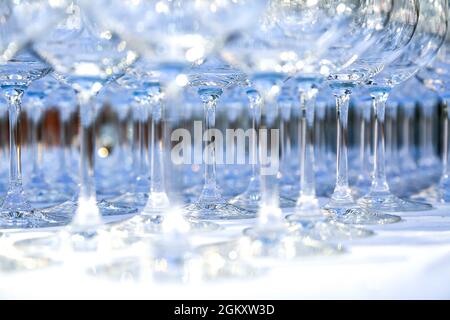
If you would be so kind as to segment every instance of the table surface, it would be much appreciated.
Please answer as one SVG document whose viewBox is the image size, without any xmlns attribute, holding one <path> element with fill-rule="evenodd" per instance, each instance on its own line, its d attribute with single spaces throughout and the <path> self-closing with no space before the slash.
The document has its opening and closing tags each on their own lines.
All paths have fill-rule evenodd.
<svg viewBox="0 0 450 320">
<path fill-rule="evenodd" d="M 55 266 L 32 271 L 8 272 L 0 272 L 0 298 L 5 299 L 23 298 L 28 299 L 169 299 L 450 299 L 450 208 L 440 208 L 425 212 L 399 213 L 403 220 L 396 224 L 366 227 L 376 232 L 373 237 L 342 242 L 347 251 L 341 255 L 305 257 L 277 263 L 274 267 L 258 276 L 247 278 L 228 278 L 214 281 L 188 282 L 190 283 L 144 281 L 140 282 L 111 280 L 105 277 L 93 276 L 78 268 Z M 252 223 L 240 221 L 238 226 L 234 221 L 221 231 L 207 235 L 208 241 L 215 241 L 239 235 L 243 226 Z M 29 237 L 30 233 L 20 233 L 7 236 L 8 240 Z"/>
</svg>

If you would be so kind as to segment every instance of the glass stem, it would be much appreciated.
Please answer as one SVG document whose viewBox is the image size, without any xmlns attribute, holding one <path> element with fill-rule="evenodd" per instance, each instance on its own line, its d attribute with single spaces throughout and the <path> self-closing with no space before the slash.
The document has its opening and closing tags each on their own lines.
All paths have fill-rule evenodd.
<svg viewBox="0 0 450 320">
<path fill-rule="evenodd" d="M 10 147 L 10 167 L 9 174 L 10 178 L 9 185 L 10 183 L 9 192 L 14 193 L 19 193 L 23 191 L 22 184 L 21 150 L 21 135 L 20 124 L 21 104 L 21 100 L 24 92 L 21 90 L 14 89 L 7 93 L 9 117 L 9 125 Z"/>
<path fill-rule="evenodd" d="M 213 140 L 213 130 L 215 129 L 216 107 L 218 98 L 222 93 L 222 89 L 207 89 L 198 91 L 204 104 L 204 110 L 205 128 L 207 136 L 207 140 L 210 144 L 206 146 L 205 158 L 204 185 L 201 198 L 216 198 L 220 197 L 216 182 L 216 144 Z"/>
<path fill-rule="evenodd" d="M 389 153 L 390 165 L 390 171 L 394 177 L 399 174 L 400 170 L 399 171 L 398 158 L 399 160 L 398 153 L 398 145 L 399 147 L 398 140 L 398 105 L 394 103 L 389 106 L 389 131 L 387 131 L 389 134 L 387 138 L 387 143 Z"/>
<path fill-rule="evenodd" d="M 279 204 L 279 194 L 277 174 L 278 174 L 278 167 L 274 172 L 266 170 L 269 164 L 266 157 L 270 154 L 270 159 L 274 156 L 279 157 L 279 144 L 280 138 L 277 130 L 271 131 L 268 123 L 267 114 L 267 106 L 263 101 L 261 107 L 262 110 L 260 127 L 258 131 L 259 137 L 259 162 L 261 167 L 259 176 L 261 192 L 260 206 L 258 212 L 258 224 L 272 227 L 282 223 L 282 213 Z M 270 149 L 269 146 L 269 135 L 270 137 Z M 273 146 L 277 146 L 278 148 L 274 149 Z M 280 160 L 277 157 L 278 165 Z"/>
<path fill-rule="evenodd" d="M 446 203 L 450 202 L 450 155 L 449 148 L 450 150 L 449 123 L 450 114 L 449 110 L 450 98 L 444 98 L 443 103 L 443 119 L 444 117 L 442 134 L 443 134 L 442 141 L 443 139 L 442 169 L 442 174 L 439 182 L 438 189 L 439 200 Z"/>
<path fill-rule="evenodd" d="M 361 164 L 363 169 L 363 175 L 372 175 L 372 171 L 370 167 L 371 147 L 370 141 L 371 135 L 370 137 L 371 125 L 371 109 L 370 105 L 365 106 L 363 113 L 363 119 L 362 124 L 364 132 L 362 133 L 364 136 L 362 140 L 362 160 Z"/>
<path fill-rule="evenodd" d="M 326 132 L 325 125 L 325 112 L 322 108 L 319 111 L 319 117 L 316 117 L 315 124 L 315 143 L 316 147 L 315 150 L 316 154 L 315 161 L 317 171 L 322 172 L 327 172 L 326 161 L 326 149 L 325 130 Z"/>
<path fill-rule="evenodd" d="M 314 152 L 314 146 L 313 142 L 314 136 L 314 123 L 315 101 L 317 93 L 315 89 L 308 92 L 300 92 L 300 101 L 301 115 L 300 124 L 301 136 L 300 181 L 300 196 L 298 202 L 302 202 L 302 199 L 309 199 L 309 201 L 316 199 L 315 184 Z"/>
<path fill-rule="evenodd" d="M 144 117 L 141 113 L 139 118 L 138 125 L 138 154 L 139 176 L 145 176 L 145 151 L 146 153 L 145 146 L 145 122 Z M 144 112 L 142 111 L 142 109 L 140 113 Z"/>
<path fill-rule="evenodd" d="M 409 148 L 410 146 L 410 140 L 409 142 L 410 134 L 410 123 L 409 119 L 410 117 L 407 111 L 406 114 L 404 116 L 402 129 L 403 147 L 404 151 L 403 149 L 404 154 L 409 156 L 410 152 Z"/>
<path fill-rule="evenodd" d="M 259 170 L 260 168 L 258 164 L 258 159 L 259 155 L 258 148 L 257 133 L 260 126 L 261 104 L 261 100 L 258 93 L 254 90 L 250 90 L 247 94 L 250 102 L 250 108 L 252 125 L 251 130 L 254 135 L 253 139 L 250 139 L 250 152 L 251 174 L 251 181 L 250 183 L 254 182 L 259 184 Z"/>
<path fill-rule="evenodd" d="M 423 107 L 422 105 L 420 109 L 419 130 L 419 164 L 423 164 L 421 163 L 429 154 L 425 153 L 430 150 L 427 150 L 427 117 L 425 109 L 424 105 Z"/>
<path fill-rule="evenodd" d="M 79 166 L 80 174 L 80 191 L 78 197 L 78 207 L 72 224 L 77 227 L 82 228 L 97 227 L 102 221 L 96 199 L 96 194 L 94 176 L 95 142 L 95 104 L 92 96 L 85 96 L 79 92 L 78 99 L 80 110 L 80 162 Z"/>
<path fill-rule="evenodd" d="M 33 177 L 37 177 L 39 172 L 38 157 L 39 150 L 38 149 L 38 125 L 37 121 L 34 120 L 36 119 L 31 119 L 30 124 L 31 128 L 31 142 L 32 156 L 31 154 L 32 160 L 32 175 Z"/>
<path fill-rule="evenodd" d="M 365 111 L 365 106 L 363 106 L 363 110 L 361 110 L 359 119 L 358 119 L 360 123 L 359 140 L 359 161 L 360 171 L 358 179 L 363 178 L 365 173 L 365 152 L 366 144 L 365 146 L 366 134 L 365 130 L 366 128 L 366 123 L 364 115 Z"/>
<path fill-rule="evenodd" d="M 388 98 L 388 93 L 384 92 L 373 95 L 373 104 L 375 121 L 374 126 L 374 172 L 370 192 L 377 193 L 390 193 L 389 188 L 386 177 L 385 166 L 385 116 L 386 102 Z"/>
<path fill-rule="evenodd" d="M 150 193 L 165 193 L 164 168 L 164 163 L 163 134 L 164 130 L 163 125 L 163 103 L 160 101 L 158 101 L 153 104 L 151 121 L 150 148 Z"/>
<path fill-rule="evenodd" d="M 337 165 L 336 172 L 336 185 L 332 196 L 332 200 L 346 202 L 354 202 L 349 186 L 348 175 L 348 116 L 350 95 L 350 91 L 344 90 L 336 94 L 337 135 L 337 156 L 336 160 Z"/>
<path fill-rule="evenodd" d="M 443 175 L 448 175 L 449 171 L 449 140 L 449 118 L 450 114 L 449 109 L 448 111 L 450 101 L 445 100 L 444 103 L 443 113 L 444 113 L 443 134 L 443 155 L 442 157 Z"/>
<path fill-rule="evenodd" d="M 62 173 L 66 171 L 66 162 L 67 156 L 66 152 L 67 142 L 67 138 L 66 129 L 67 125 L 64 120 L 60 119 L 60 133 L 59 131 L 60 139 L 60 145 L 61 149 L 59 153 L 59 164 L 60 168 L 59 169 L 60 173 Z"/>
</svg>

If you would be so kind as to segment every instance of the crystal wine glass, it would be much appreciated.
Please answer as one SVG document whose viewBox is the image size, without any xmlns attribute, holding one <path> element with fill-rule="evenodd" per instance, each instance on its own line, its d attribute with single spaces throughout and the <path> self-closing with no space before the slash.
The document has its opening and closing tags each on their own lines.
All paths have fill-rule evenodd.
<svg viewBox="0 0 450 320">
<path fill-rule="evenodd" d="M 9 118 L 10 152 L 10 179 L 8 191 L 4 198 L 0 211 L 0 228 L 21 228 L 46 227 L 65 222 L 55 220 L 32 207 L 25 195 L 22 185 L 20 123 L 21 102 L 23 94 L 32 82 L 47 75 L 51 70 L 50 66 L 40 60 L 28 46 L 30 41 L 39 37 L 62 18 L 67 3 L 63 1 L 28 0 L 12 1 L 7 0 L 0 3 L 0 87 L 2 95 L 8 102 Z"/>
<path fill-rule="evenodd" d="M 53 212 L 63 212 L 69 215 L 74 214 L 71 225 L 68 230 L 75 247 L 79 246 L 82 249 L 91 245 L 91 241 L 95 236 L 102 225 L 102 219 L 101 214 L 116 214 L 133 213 L 134 209 L 114 206 L 104 201 L 97 203 L 94 180 L 95 96 L 107 83 L 122 75 L 128 66 L 135 62 L 138 56 L 135 52 L 129 49 L 127 43 L 119 38 L 112 32 L 99 28 L 85 13 L 76 2 L 73 2 L 68 10 L 66 19 L 44 38 L 34 43 L 33 47 L 37 53 L 55 68 L 55 76 L 62 82 L 70 86 L 75 90 L 80 110 L 80 188 L 77 202 L 70 201 L 47 210 Z"/>
<path fill-rule="evenodd" d="M 420 15 L 412 37 L 403 51 L 395 60 L 386 65 L 382 71 L 372 78 L 368 86 L 374 101 L 375 122 L 374 134 L 374 172 L 371 189 L 368 194 L 358 200 L 358 203 L 370 209 L 384 211 L 418 211 L 431 209 L 431 205 L 418 203 L 398 198 L 390 192 L 386 177 L 385 168 L 385 114 L 386 102 L 393 87 L 413 76 L 419 70 L 431 62 L 437 54 L 444 41 L 447 30 L 447 16 L 448 4 L 446 0 L 440 1 L 420 1 Z"/>
<path fill-rule="evenodd" d="M 325 208 L 333 217 L 342 222 L 353 224 L 373 224 L 398 222 L 400 217 L 372 212 L 359 206 L 353 198 L 348 180 L 348 161 L 347 157 L 348 149 L 347 143 L 348 139 L 348 116 L 349 100 L 353 89 L 374 75 L 381 71 L 383 67 L 400 55 L 413 35 L 418 21 L 418 12 L 419 4 L 417 0 L 405 1 L 396 1 L 390 4 L 386 3 L 379 3 L 381 12 L 389 11 L 387 16 L 380 15 L 377 19 L 363 20 L 363 28 L 362 35 L 373 27 L 383 25 L 381 29 L 377 27 L 375 33 L 373 45 L 370 50 L 366 50 L 349 65 L 342 64 L 336 71 L 330 73 L 328 80 L 336 98 L 337 118 L 337 169 L 335 190 Z M 338 46 L 330 52 L 331 56 L 340 60 L 341 53 L 346 48 Z"/>
</svg>

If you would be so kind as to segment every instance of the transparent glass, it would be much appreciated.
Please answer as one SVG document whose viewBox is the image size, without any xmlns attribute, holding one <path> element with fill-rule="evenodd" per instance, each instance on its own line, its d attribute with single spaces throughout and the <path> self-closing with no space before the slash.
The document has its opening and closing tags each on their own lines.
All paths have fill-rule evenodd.
<svg viewBox="0 0 450 320">
<path fill-rule="evenodd" d="M 80 111 L 79 136 L 80 144 L 79 179 L 80 184 L 77 201 L 69 201 L 45 211 L 47 212 L 72 217 L 72 221 L 66 232 L 70 235 L 67 239 L 69 244 L 73 249 L 90 250 L 97 247 L 101 237 L 103 222 L 101 214 L 123 214 L 136 212 L 136 209 L 116 206 L 104 201 L 97 201 L 95 184 L 94 180 L 96 96 L 107 82 L 123 75 L 124 70 L 136 60 L 138 56 L 131 50 L 116 35 L 106 36 L 93 24 L 77 4 L 73 3 L 67 12 L 66 20 L 57 26 L 50 34 L 34 43 L 33 49 L 55 68 L 55 77 L 60 81 L 70 86 L 75 91 Z"/>
<path fill-rule="evenodd" d="M 420 1 L 420 13 L 416 27 L 410 41 L 406 45 L 403 51 L 378 74 L 373 79 L 370 88 L 374 101 L 374 108 L 376 119 L 374 131 L 375 154 L 374 173 L 371 189 L 367 195 L 360 199 L 359 203 L 370 209 L 386 211 L 419 211 L 432 209 L 431 205 L 413 202 L 401 199 L 391 193 L 386 179 L 385 166 L 385 116 L 386 102 L 392 87 L 412 77 L 417 71 L 431 62 L 437 54 L 446 36 L 447 30 L 447 16 L 448 4 L 446 0 L 432 2 L 426 1 Z"/>
<path fill-rule="evenodd" d="M 0 5 L 0 18 L 2 22 L 0 26 L 0 86 L 1 94 L 8 101 L 10 143 L 9 144 L 9 184 L 8 191 L 3 200 L 0 210 L 0 228 L 22 228 L 45 227 L 62 223 L 34 209 L 26 198 L 22 185 L 21 146 L 20 114 L 22 106 L 22 99 L 24 92 L 32 82 L 46 75 L 51 71 L 51 67 L 41 61 L 29 51 L 23 48 L 33 39 L 41 35 L 62 18 L 67 3 L 63 1 L 56 2 L 48 1 L 3 1 Z"/>
</svg>

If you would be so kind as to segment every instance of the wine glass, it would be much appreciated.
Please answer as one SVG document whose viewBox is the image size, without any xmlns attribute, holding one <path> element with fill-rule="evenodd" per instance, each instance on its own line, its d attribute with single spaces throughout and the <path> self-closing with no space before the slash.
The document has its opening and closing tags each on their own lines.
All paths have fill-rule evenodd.
<svg viewBox="0 0 450 320">
<path fill-rule="evenodd" d="M 314 116 L 314 100 L 324 76 L 320 73 L 330 69 L 321 67 L 321 57 L 333 43 L 332 39 L 339 39 L 358 15 L 358 5 L 348 4 L 348 10 L 341 11 L 343 4 L 315 3 L 300 3 L 292 1 L 280 2 L 272 1 L 266 14 L 255 31 L 244 33 L 234 38 L 224 46 L 223 55 L 227 60 L 241 68 L 250 75 L 251 82 L 258 91 L 252 91 L 252 100 L 262 104 L 264 121 L 261 121 L 261 128 L 271 126 L 267 121 L 269 112 L 275 107 L 284 80 L 291 76 L 295 77 L 297 91 L 301 102 L 302 128 L 304 140 L 301 147 L 302 153 L 301 170 L 301 199 L 296 203 L 298 212 L 306 212 L 310 216 L 317 214 L 323 219 L 315 194 L 313 162 L 312 135 Z M 260 243 L 260 250 L 257 254 L 266 255 L 286 252 L 285 242 L 290 243 L 294 257 L 309 245 L 300 239 L 294 240 L 289 235 L 289 230 L 286 226 L 279 205 L 276 178 L 273 174 L 261 174 L 261 202 L 258 214 L 258 220 L 255 226 L 245 231 L 245 235 L 249 237 L 253 243 Z M 294 227 L 302 229 L 313 229 L 323 223 L 302 220 L 303 224 L 298 222 Z M 330 252 L 324 243 L 317 248 L 317 252 Z M 359 51 L 349 53 L 348 59 Z M 355 235 L 362 233 L 358 230 Z M 311 210 L 314 206 L 318 210 Z M 310 237 L 314 231 L 309 233 Z M 358 38 L 354 37 L 353 42 Z"/>
<path fill-rule="evenodd" d="M 122 223 L 117 226 L 118 229 L 126 231 L 136 236 L 143 237 L 157 233 L 163 232 L 163 220 L 165 219 L 166 213 L 171 211 L 174 204 L 170 201 L 166 185 L 166 176 L 164 163 L 166 151 L 164 147 L 165 117 L 165 102 L 163 94 L 158 71 L 148 63 L 141 62 L 142 69 L 138 69 L 138 64 L 134 69 L 134 73 L 137 75 L 139 83 L 135 86 L 134 96 L 139 92 L 141 99 L 145 99 L 145 106 L 150 115 L 149 134 L 149 169 L 147 174 L 149 177 L 149 186 L 143 195 L 139 214 L 131 219 Z M 199 231 L 213 230 L 219 227 L 213 223 L 197 221 L 186 221 L 191 231 Z M 115 199 L 120 202 L 121 197 Z"/>
<path fill-rule="evenodd" d="M 29 85 L 34 81 L 45 76 L 51 71 L 51 67 L 38 58 L 28 45 L 30 41 L 39 37 L 62 18 L 67 3 L 63 1 L 40 1 L 34 0 L 12 1 L 7 0 L 0 3 L 0 85 L 2 96 L 8 101 L 9 119 L 10 149 L 10 174 L 8 191 L 3 200 L 0 212 L 0 228 L 22 228 L 45 227 L 65 222 L 57 221 L 50 216 L 34 209 L 26 197 L 22 186 L 20 124 L 20 117 L 22 97 Z"/>
<path fill-rule="evenodd" d="M 46 211 L 64 213 L 68 215 L 74 214 L 70 227 L 67 229 L 74 248 L 89 249 L 95 244 L 96 237 L 102 226 L 102 219 L 101 215 L 133 213 L 135 209 L 124 207 L 118 207 L 104 201 L 97 202 L 94 180 L 95 97 L 102 88 L 109 82 L 123 75 L 126 68 L 136 61 L 138 57 L 136 53 L 128 48 L 127 43 L 119 38 L 112 32 L 102 29 L 91 20 L 80 7 L 77 2 L 73 2 L 67 12 L 66 19 L 44 38 L 34 42 L 33 47 L 36 52 L 53 66 L 57 79 L 71 87 L 75 91 L 80 110 L 80 188 L 77 202 L 70 201 Z"/>
<path fill-rule="evenodd" d="M 5 164 L 7 163 L 6 158 L 7 160 L 7 153 L 6 149 L 7 145 L 5 137 L 7 136 L 6 131 L 7 126 L 5 125 L 8 120 L 7 117 L 8 111 L 6 102 L 1 96 L 0 101 L 0 110 L 1 136 L 2 138 L 0 142 L 1 143 L 0 152 L 1 161 L 0 168 L 0 181 L 1 179 L 0 188 L 0 193 L 3 195 L 7 190 L 8 170 L 7 166 Z"/>
<path fill-rule="evenodd" d="M 447 28 L 447 16 L 448 4 L 446 0 L 440 1 L 420 1 L 420 15 L 414 34 L 401 54 L 393 61 L 388 64 L 381 72 L 374 76 L 366 87 L 370 90 L 374 101 L 375 120 L 374 135 L 374 172 L 371 189 L 368 194 L 358 200 L 358 203 L 370 209 L 384 211 L 396 211 L 400 212 L 428 210 L 432 208 L 429 204 L 418 203 L 398 198 L 390 192 L 385 171 L 385 114 L 386 102 L 392 88 L 412 77 L 419 70 L 431 62 L 437 54 L 445 39 Z"/>
<path fill-rule="evenodd" d="M 91 8 L 91 12 L 103 23 L 114 30 L 125 38 L 150 61 L 156 65 L 160 74 L 159 81 L 165 101 L 176 100 L 185 86 L 202 82 L 195 79 L 199 74 L 190 73 L 190 64 L 203 61 L 216 47 L 220 47 L 227 37 L 236 31 L 252 25 L 266 4 L 266 0 L 224 1 L 199 1 L 111 1 L 85 2 L 86 6 Z M 217 79 L 221 76 L 228 82 L 230 76 L 235 77 L 227 70 L 223 69 L 214 75 L 209 71 L 209 77 Z M 226 207 L 236 213 L 232 216 L 237 216 L 238 209 L 221 201 L 208 212 L 214 212 L 215 208 L 222 212 L 219 208 Z M 197 210 L 187 210 L 191 212 L 196 211 L 195 217 L 202 217 Z M 217 98 L 217 93 L 222 90 L 212 90 L 216 93 L 209 96 Z M 247 5 L 252 7 L 251 11 L 243 10 Z M 214 217 L 221 217 L 218 212 Z M 218 201 L 222 198 L 216 197 Z"/>
<path fill-rule="evenodd" d="M 370 28 L 373 24 L 377 25 L 382 24 L 383 28 L 377 29 L 372 49 L 366 50 L 349 65 L 342 64 L 336 71 L 330 73 L 328 81 L 336 98 L 337 118 L 337 161 L 336 186 L 330 200 L 325 207 L 332 217 L 343 222 L 353 224 L 377 224 L 390 223 L 399 221 L 400 217 L 379 213 L 375 213 L 359 206 L 355 201 L 351 193 L 348 180 L 348 161 L 347 157 L 348 151 L 347 143 L 348 139 L 348 115 L 349 101 L 352 90 L 378 73 L 387 65 L 401 54 L 412 37 L 418 23 L 419 5 L 418 1 L 410 1 L 396 1 L 390 4 L 382 3 L 380 8 L 382 12 L 388 10 L 389 14 L 385 20 L 381 14 L 381 19 L 370 20 L 363 20 L 363 29 Z M 339 60 L 344 47 L 338 46 L 330 52 L 331 56 Z"/>
<path fill-rule="evenodd" d="M 204 105 L 205 133 L 208 135 L 207 142 L 210 142 L 207 146 L 204 168 L 204 184 L 198 200 L 186 208 L 188 215 L 200 219 L 244 219 L 254 217 L 254 214 L 245 208 L 241 208 L 231 203 L 226 202 L 222 195 L 219 187 L 217 183 L 216 170 L 216 140 L 214 132 L 215 128 L 217 102 L 224 90 L 228 89 L 233 86 L 237 86 L 245 84 L 246 80 L 246 76 L 241 72 L 228 66 L 218 59 L 209 59 L 198 67 L 193 68 L 189 75 L 190 83 L 192 87 L 198 87 L 198 94 Z"/>
<path fill-rule="evenodd" d="M 167 113 L 173 110 L 173 105 L 180 103 L 180 97 L 187 86 L 194 83 L 188 74 L 193 62 L 197 65 L 204 61 L 207 57 L 216 47 L 220 47 L 227 37 L 231 35 L 237 30 L 251 26 L 266 4 L 265 0 L 201 1 L 196 0 L 180 1 L 115 1 L 104 1 L 80 1 L 90 14 L 96 17 L 96 21 L 108 29 L 113 30 L 124 39 L 147 59 L 153 63 L 159 74 L 157 84 L 153 86 L 152 94 L 157 104 L 169 106 Z M 184 248 L 188 232 L 172 233 L 166 231 L 188 225 L 190 229 L 195 230 L 195 224 L 203 223 L 196 219 L 186 221 L 181 215 L 182 211 L 176 209 L 172 202 L 169 209 L 165 208 L 161 213 L 161 208 L 156 207 L 156 212 L 152 209 L 152 215 L 138 215 L 148 226 L 143 225 L 143 236 L 157 229 L 163 233 L 163 243 L 173 249 Z M 171 261 L 175 261 L 174 255 L 182 261 L 187 252 L 172 252 L 168 250 L 162 253 L 166 262 L 168 256 Z M 247 4 L 252 4 L 252 10 L 243 10 Z M 153 107 L 155 112 L 159 113 L 163 109 Z M 139 229 L 132 226 L 131 230 L 137 231 L 140 235 Z M 162 143 L 155 144 L 158 148 L 162 148 Z M 153 152 L 156 156 L 160 156 L 161 152 Z M 173 212 L 173 217 L 169 217 L 169 212 Z M 154 125 L 160 126 L 159 122 Z"/>
</svg>

